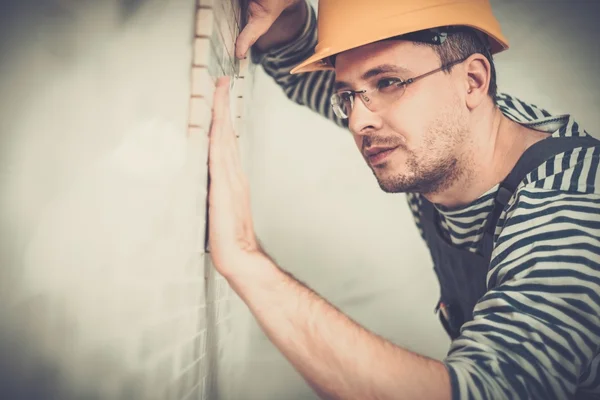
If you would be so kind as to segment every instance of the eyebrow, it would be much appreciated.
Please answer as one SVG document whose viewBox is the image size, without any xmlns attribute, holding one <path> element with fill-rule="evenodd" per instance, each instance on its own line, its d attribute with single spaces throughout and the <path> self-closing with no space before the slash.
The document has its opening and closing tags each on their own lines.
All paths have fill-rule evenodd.
<svg viewBox="0 0 600 400">
<path fill-rule="evenodd" d="M 371 69 L 366 72 L 361 76 L 361 80 L 367 80 L 374 77 L 382 74 L 391 72 L 400 73 L 405 73 L 409 71 L 408 69 L 396 65 L 390 64 L 383 64 L 375 67 Z M 341 81 L 334 81 L 334 91 L 337 91 L 343 88 L 350 88 L 351 84 L 347 82 Z"/>
</svg>

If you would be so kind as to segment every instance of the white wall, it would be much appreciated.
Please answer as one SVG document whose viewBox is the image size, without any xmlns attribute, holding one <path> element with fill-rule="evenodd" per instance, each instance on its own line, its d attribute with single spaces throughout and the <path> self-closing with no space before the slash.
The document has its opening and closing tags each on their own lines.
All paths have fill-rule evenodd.
<svg viewBox="0 0 600 400">
<path fill-rule="evenodd" d="M 227 284 L 213 273 L 204 251 L 207 156 L 206 112 L 192 113 L 188 134 L 190 94 L 209 111 L 206 97 L 212 97 L 212 84 L 207 72 L 207 65 L 221 55 L 214 65 L 223 65 L 224 43 L 232 48 L 233 32 L 202 56 L 195 44 L 210 41 L 209 20 L 200 20 L 205 37 L 194 39 L 197 0 L 123 0 L 110 2 L 47 0 L 0 3 L 0 266 L 0 399 L 201 399 L 216 398 L 215 371 L 224 372 L 220 349 L 226 340 L 230 323 L 217 324 L 227 315 Z M 233 18 L 232 0 L 211 1 L 221 26 Z"/>
<path fill-rule="evenodd" d="M 414 226 L 403 195 L 392 195 L 381 192 L 370 171 L 364 163 L 349 134 L 308 110 L 290 103 L 275 85 L 259 68 L 253 95 L 253 162 L 251 180 L 257 229 L 267 248 L 279 263 L 362 324 L 398 344 L 433 357 L 443 358 L 449 344 L 433 312 L 438 291 L 428 253 Z M 600 115 L 597 111 L 600 101 L 600 80 L 596 77 L 600 67 L 600 50 L 595 23 L 600 11 L 600 1 L 523 1 L 495 0 L 492 5 L 513 48 L 497 57 L 499 89 L 557 113 L 572 112 L 588 131 L 600 137 Z M 296 400 L 317 398 L 251 320 L 249 324 L 249 348 L 239 389 L 246 399 L 273 400 L 277 399 Z"/>
</svg>

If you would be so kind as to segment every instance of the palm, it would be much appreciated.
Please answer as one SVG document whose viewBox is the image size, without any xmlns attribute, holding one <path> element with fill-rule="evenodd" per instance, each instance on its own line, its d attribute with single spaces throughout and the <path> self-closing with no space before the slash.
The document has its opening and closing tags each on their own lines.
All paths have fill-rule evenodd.
<svg viewBox="0 0 600 400">
<path fill-rule="evenodd" d="M 251 212 L 249 190 L 246 177 L 242 169 L 234 130 L 230 119 L 229 100 L 229 78 L 220 78 L 217 82 L 214 99 L 213 116 L 209 137 L 210 142 L 209 155 L 209 176 L 210 180 L 208 198 L 209 248 L 214 265 L 220 273 L 227 275 L 239 265 L 247 263 L 258 250 L 258 246 L 253 227 Z"/>
</svg>

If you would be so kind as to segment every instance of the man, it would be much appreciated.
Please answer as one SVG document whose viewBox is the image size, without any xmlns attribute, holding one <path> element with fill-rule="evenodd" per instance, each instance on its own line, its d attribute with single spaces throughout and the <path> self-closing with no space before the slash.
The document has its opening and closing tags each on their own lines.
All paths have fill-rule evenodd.
<svg viewBox="0 0 600 400">
<path fill-rule="evenodd" d="M 600 181 L 600 146 L 569 116 L 551 116 L 544 110 L 496 91 L 492 54 L 508 48 L 486 0 L 353 1 L 321 0 L 319 7 L 319 43 L 316 48 L 316 20 L 314 10 L 301 1 L 263 0 L 251 2 L 249 23 L 237 40 L 237 53 L 242 58 L 253 45 L 254 57 L 294 101 L 306 105 L 350 130 L 358 147 L 384 192 L 406 192 L 421 234 L 429 247 L 441 288 L 439 318 L 453 340 L 448 356 L 441 363 L 402 349 L 359 326 L 311 290 L 278 267 L 260 247 L 253 230 L 247 183 L 241 169 L 233 130 L 228 118 L 226 78 L 217 83 L 210 139 L 209 239 L 214 265 L 246 303 L 269 338 L 322 398 L 349 399 L 584 399 L 600 397 Z"/>
</svg>

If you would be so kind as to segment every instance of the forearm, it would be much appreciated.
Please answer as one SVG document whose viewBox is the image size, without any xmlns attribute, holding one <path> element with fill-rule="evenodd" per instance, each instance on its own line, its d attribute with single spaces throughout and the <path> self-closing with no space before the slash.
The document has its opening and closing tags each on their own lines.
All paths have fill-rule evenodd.
<svg viewBox="0 0 600 400">
<path fill-rule="evenodd" d="M 308 17 L 307 5 L 305 0 L 301 0 L 284 11 L 271 26 L 268 31 L 257 40 L 254 46 L 259 52 L 267 52 L 273 48 L 287 44 L 293 41 L 299 37 Z"/>
<path fill-rule="evenodd" d="M 361 327 L 311 290 L 281 270 L 273 263 L 265 259 L 248 269 L 247 275 L 229 279 L 233 288 L 247 304 L 268 337 L 313 388 L 326 399 L 450 399 L 450 385 L 447 370 L 442 363 L 423 357 L 400 348 Z"/>
</svg>

